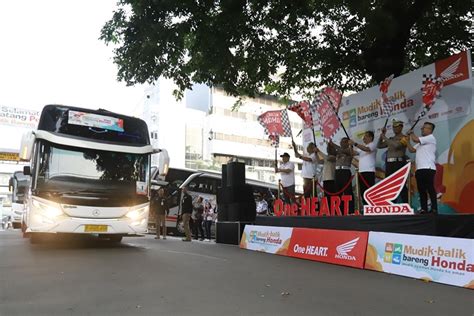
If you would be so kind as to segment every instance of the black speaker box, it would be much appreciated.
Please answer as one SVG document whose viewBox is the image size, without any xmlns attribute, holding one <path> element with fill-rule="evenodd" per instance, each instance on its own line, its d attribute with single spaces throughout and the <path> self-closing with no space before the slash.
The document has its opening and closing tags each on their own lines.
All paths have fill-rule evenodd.
<svg viewBox="0 0 474 316">
<path fill-rule="evenodd" d="M 239 217 L 240 222 L 241 221 L 255 221 L 256 217 L 256 203 L 254 199 L 252 198 L 251 200 L 249 199 L 243 202 L 241 205 Z"/>
<path fill-rule="evenodd" d="M 216 242 L 219 243 L 235 245 L 239 245 L 244 229 L 246 224 L 250 224 L 252 223 L 236 222 L 216 222 Z"/>
<path fill-rule="evenodd" d="M 221 180 L 221 187 L 226 187 L 227 185 L 227 166 L 226 164 L 222 164 L 221 169 L 222 170 L 221 175 L 222 175 Z"/>
<path fill-rule="evenodd" d="M 223 222 L 228 221 L 228 205 L 226 204 L 218 204 L 217 207 L 217 220 Z"/>
<path fill-rule="evenodd" d="M 228 221 L 238 221 L 240 220 L 241 204 L 239 203 L 232 203 L 228 205 Z"/>
<path fill-rule="evenodd" d="M 250 199 L 254 199 L 253 193 L 253 189 L 251 186 L 247 185 L 242 185 L 244 186 L 227 187 L 223 188 L 221 192 L 221 198 L 222 202 L 227 204 L 234 203 L 238 203 L 249 200 Z"/>
<path fill-rule="evenodd" d="M 219 187 L 217 190 L 216 200 L 217 204 L 228 204 L 228 199 L 226 193 L 227 195 L 226 187 Z"/>
<path fill-rule="evenodd" d="M 245 185 L 245 164 L 240 162 L 231 162 L 227 164 L 227 182 L 226 180 L 227 186 L 241 186 Z"/>
</svg>

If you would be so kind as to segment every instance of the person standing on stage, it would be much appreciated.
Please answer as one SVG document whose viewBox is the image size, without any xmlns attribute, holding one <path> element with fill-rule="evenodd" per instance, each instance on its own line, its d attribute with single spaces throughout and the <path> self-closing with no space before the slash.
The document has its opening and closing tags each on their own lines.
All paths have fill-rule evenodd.
<svg viewBox="0 0 474 316">
<path fill-rule="evenodd" d="M 403 122 L 395 120 L 393 120 L 392 125 L 394 136 L 389 138 L 385 135 L 386 133 L 386 128 L 383 128 L 377 146 L 378 149 L 387 148 L 385 168 L 385 176 L 387 177 L 394 173 L 401 168 L 407 163 L 406 155 L 407 141 L 407 137 L 402 133 L 403 127 Z M 406 185 L 404 185 L 400 195 L 401 199 L 403 203 L 408 203 L 408 191 Z"/>
<path fill-rule="evenodd" d="M 336 157 L 337 153 L 335 148 L 329 144 L 327 146 L 327 154 L 325 154 L 319 150 L 317 151 L 318 159 L 318 163 L 323 163 L 322 180 L 323 182 L 324 196 L 328 197 L 332 193 L 336 192 L 335 177 L 335 171 Z"/>
<path fill-rule="evenodd" d="M 289 161 L 290 155 L 286 152 L 279 157 L 283 158 L 279 168 L 276 168 L 276 172 L 281 174 L 281 182 L 283 189 L 284 199 L 288 204 L 295 200 L 295 178 L 294 169 L 295 167 L 293 163 Z"/>
<path fill-rule="evenodd" d="M 437 143 L 433 133 L 435 126 L 432 122 L 425 122 L 421 129 L 422 136 L 417 137 L 411 129 L 408 133 L 412 141 L 416 143 L 413 147 L 409 141 L 407 144 L 409 151 L 416 154 L 416 170 L 415 175 L 418 189 L 421 208 L 420 214 L 428 213 L 437 214 L 437 194 L 434 185 L 434 180 L 436 172 L 436 167 L 435 163 L 436 159 L 436 147 Z M 431 212 L 428 212 L 427 195 L 429 195 L 431 202 Z"/>
<path fill-rule="evenodd" d="M 297 148 L 295 143 L 293 141 L 293 147 L 295 150 L 295 154 L 296 158 L 303 160 L 301 174 L 303 178 L 303 189 L 305 197 L 311 197 L 313 193 L 313 180 L 316 175 L 316 168 L 318 160 L 316 154 L 318 150 L 316 146 L 313 142 L 310 142 L 307 147 L 307 154 L 301 155 L 303 154 L 298 153 Z"/>
<path fill-rule="evenodd" d="M 349 144 L 354 146 L 354 150 L 359 157 L 359 161 L 358 166 L 359 172 L 360 194 L 362 197 L 363 204 L 367 204 L 363 196 L 364 193 L 367 189 L 375 184 L 375 165 L 376 159 L 377 147 L 374 141 L 374 133 L 371 131 L 366 131 L 363 138 L 363 144 L 356 143 L 351 140 L 350 139 Z"/>
<path fill-rule="evenodd" d="M 353 215 L 354 209 L 354 200 L 352 184 L 352 180 L 351 165 L 354 154 L 352 147 L 349 144 L 349 138 L 343 137 L 340 142 L 340 146 L 336 145 L 330 141 L 331 146 L 335 147 L 336 153 L 335 174 L 335 178 L 336 192 L 342 191 L 339 195 L 349 195 L 352 197 L 349 203 L 349 213 Z"/>
</svg>

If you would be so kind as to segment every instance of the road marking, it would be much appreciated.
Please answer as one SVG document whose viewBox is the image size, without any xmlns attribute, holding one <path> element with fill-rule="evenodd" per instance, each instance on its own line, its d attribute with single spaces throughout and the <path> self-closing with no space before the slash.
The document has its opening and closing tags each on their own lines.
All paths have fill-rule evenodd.
<svg viewBox="0 0 474 316">
<path fill-rule="evenodd" d="M 158 250 L 160 251 L 172 253 L 188 255 L 196 256 L 201 257 L 217 260 L 224 261 L 228 261 L 227 259 L 211 256 L 204 255 L 195 253 L 183 252 L 179 251 L 165 250 Z"/>
</svg>

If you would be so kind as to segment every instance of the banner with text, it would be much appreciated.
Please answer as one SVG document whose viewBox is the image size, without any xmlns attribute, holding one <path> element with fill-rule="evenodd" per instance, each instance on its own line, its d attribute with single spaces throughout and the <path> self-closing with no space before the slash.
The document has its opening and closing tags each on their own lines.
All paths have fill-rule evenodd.
<svg viewBox="0 0 474 316">
<path fill-rule="evenodd" d="M 368 237 L 368 232 L 327 230 L 321 229 L 298 228 L 246 225 L 242 237 L 239 248 L 305 259 L 359 268 L 363 269 Z"/>
<path fill-rule="evenodd" d="M 287 255 L 289 256 L 317 261 L 353 267 L 362 269 L 364 265 L 365 254 L 368 237 L 368 232 L 333 230 L 302 228 L 293 228 L 293 233 Z"/>
<path fill-rule="evenodd" d="M 282 227 L 262 226 L 250 225 L 246 225 L 240 243 L 240 248 L 275 254 L 286 255 L 292 234 L 294 228 Z"/>
<path fill-rule="evenodd" d="M 440 94 L 431 108 L 415 127 L 415 134 L 420 135 L 419 128 L 427 121 L 437 124 L 433 134 L 437 140 L 437 171 L 435 179 L 435 188 L 439 197 L 438 212 L 444 214 L 467 213 L 474 214 L 474 208 L 470 207 L 474 204 L 474 146 L 472 146 L 472 136 L 474 132 L 474 122 L 473 81 L 471 67 L 471 51 L 462 52 L 395 78 L 391 82 L 386 91 L 386 97 L 393 108 L 387 127 L 387 136 L 392 136 L 391 125 L 391 119 L 401 120 L 405 123 L 403 133 L 407 132 L 424 109 L 422 89 L 427 76 L 441 78 L 443 86 Z M 352 95 L 343 98 L 339 112 L 340 117 L 350 136 L 355 142 L 361 142 L 365 131 L 374 131 L 376 142 L 386 121 L 381 102 L 381 93 L 379 85 L 373 87 Z M 315 137 L 312 129 L 305 129 L 303 133 L 304 147 L 315 138 L 317 145 L 322 151 L 326 150 L 325 128 L 332 126 L 321 126 L 315 121 Z M 377 150 L 377 175 L 383 178 L 385 167 L 386 150 Z M 414 176 L 411 180 L 412 206 L 415 210 L 419 208 L 419 201 Z M 344 135 L 341 128 L 332 138 L 337 144 Z M 414 155 L 407 152 L 408 156 L 414 161 Z"/>
<path fill-rule="evenodd" d="M 375 232 L 370 232 L 369 236 L 365 262 L 365 269 L 378 271 L 405 276 L 472 289 L 474 289 L 474 240 L 470 239 L 413 235 Z"/>
</svg>

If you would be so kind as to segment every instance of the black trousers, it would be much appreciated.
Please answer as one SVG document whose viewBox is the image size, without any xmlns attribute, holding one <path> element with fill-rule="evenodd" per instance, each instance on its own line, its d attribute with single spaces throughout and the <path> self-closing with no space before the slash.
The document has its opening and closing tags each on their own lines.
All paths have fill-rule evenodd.
<svg viewBox="0 0 474 316">
<path fill-rule="evenodd" d="M 360 172 L 359 175 L 359 180 L 360 194 L 362 202 L 365 206 L 367 204 L 364 198 L 364 193 L 367 189 L 375 184 L 375 172 Z M 366 184 L 367 182 L 368 186 Z"/>
<path fill-rule="evenodd" d="M 386 166 L 385 175 L 387 177 L 391 175 L 397 171 L 401 168 L 406 165 L 406 161 L 398 161 L 394 162 L 386 162 Z M 399 196 L 397 199 L 400 198 L 403 203 L 408 203 L 408 191 L 407 187 L 405 183 Z"/>
<path fill-rule="evenodd" d="M 290 185 L 292 186 L 285 187 L 284 186 L 282 191 L 283 196 L 283 200 L 287 203 L 291 203 L 296 201 L 295 196 L 295 185 Z"/>
<path fill-rule="evenodd" d="M 303 184 L 304 197 L 307 198 L 311 197 L 312 196 L 313 188 L 313 179 L 311 178 L 303 178 L 304 183 Z M 315 196 L 317 196 L 317 194 L 316 187 L 314 189 L 315 193 Z M 315 187 L 316 185 L 316 183 L 315 182 Z"/>
<path fill-rule="evenodd" d="M 330 194 L 328 194 L 325 192 L 334 193 L 336 192 L 336 189 L 335 180 L 326 180 L 324 181 L 323 182 L 323 186 L 325 193 L 324 191 L 324 196 L 330 196 Z"/>
<path fill-rule="evenodd" d="M 352 175 L 351 170 L 347 169 L 336 169 L 335 174 L 335 178 L 336 192 L 340 191 L 347 185 L 344 191 L 339 194 L 339 196 L 346 195 L 350 195 L 352 198 L 350 202 L 349 203 L 349 214 L 353 214 L 354 212 L 354 197 L 353 193 L 352 182 L 348 185 L 347 184 L 350 180 Z"/>
<path fill-rule="evenodd" d="M 211 238 L 211 234 L 212 220 L 204 220 L 204 225 L 206 236 L 206 238 L 210 240 Z"/>
<path fill-rule="evenodd" d="M 436 171 L 431 169 L 420 169 L 416 171 L 415 175 L 418 189 L 421 208 L 422 211 L 428 211 L 428 206 L 427 199 L 429 194 L 431 202 L 431 212 L 437 212 L 437 194 L 434 187 L 434 180 Z"/>
<path fill-rule="evenodd" d="M 203 225 L 202 227 L 203 220 L 201 219 L 197 219 L 193 221 L 193 223 L 192 230 L 194 235 L 196 239 L 199 238 L 199 234 L 201 237 L 201 239 L 204 239 L 204 234 Z"/>
</svg>

